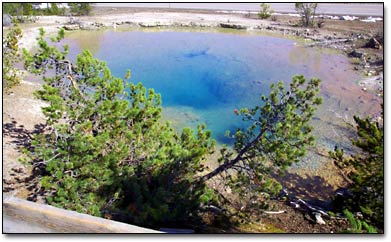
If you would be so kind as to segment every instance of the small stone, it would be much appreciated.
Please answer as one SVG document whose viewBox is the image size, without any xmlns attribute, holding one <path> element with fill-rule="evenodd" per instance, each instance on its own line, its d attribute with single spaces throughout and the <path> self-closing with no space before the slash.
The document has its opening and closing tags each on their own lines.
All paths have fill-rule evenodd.
<svg viewBox="0 0 391 242">
<path fill-rule="evenodd" d="M 26 171 L 21 167 L 15 167 L 11 169 L 13 171 L 17 173 L 23 173 Z"/>
<path fill-rule="evenodd" d="M 365 47 L 369 48 L 382 49 L 382 46 L 379 41 L 375 38 L 371 38 L 365 46 Z"/>
<path fill-rule="evenodd" d="M 362 58 L 366 56 L 366 53 L 355 50 L 351 51 L 348 55 L 351 57 L 360 58 Z"/>
<path fill-rule="evenodd" d="M 326 223 L 322 218 L 320 213 L 315 213 L 316 222 L 319 224 L 323 224 L 322 225 L 326 224 Z"/>
</svg>

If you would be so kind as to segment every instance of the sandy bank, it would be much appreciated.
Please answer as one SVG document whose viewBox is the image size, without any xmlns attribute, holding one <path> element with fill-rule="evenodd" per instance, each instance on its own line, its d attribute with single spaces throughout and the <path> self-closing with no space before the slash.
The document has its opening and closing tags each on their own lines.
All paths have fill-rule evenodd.
<svg viewBox="0 0 391 242">
<path fill-rule="evenodd" d="M 264 31 L 296 36 L 311 39 L 315 41 L 338 39 L 343 39 L 351 36 L 354 32 L 359 34 L 367 29 L 373 31 L 375 26 L 382 31 L 382 23 L 367 23 L 356 21 L 355 25 L 362 26 L 359 28 L 350 26 L 352 21 L 328 21 L 329 28 L 304 28 L 295 26 L 299 18 L 290 16 L 274 16 L 273 21 L 259 19 L 254 16 L 243 14 L 203 13 L 180 11 L 167 11 L 163 10 L 157 11 L 132 12 L 130 9 L 128 13 L 126 10 L 108 9 L 106 15 L 99 12 L 91 16 L 72 17 L 60 16 L 39 16 L 37 22 L 23 26 L 24 34 L 22 41 L 22 47 L 30 48 L 38 34 L 38 29 L 43 26 L 48 33 L 55 33 L 57 28 L 64 27 L 68 30 L 73 30 L 80 29 L 91 30 L 103 27 L 110 27 L 114 28 L 119 25 L 125 25 L 145 27 L 220 27 L 238 29 L 244 29 L 248 31 Z M 348 27 L 341 31 L 338 30 L 339 22 L 345 22 Z"/>
<path fill-rule="evenodd" d="M 70 17 L 60 16 L 40 16 L 34 24 L 22 25 L 23 29 L 23 37 L 21 41 L 21 46 L 25 48 L 31 48 L 39 32 L 38 29 L 43 26 L 48 34 L 55 33 L 60 27 L 64 27 L 69 30 L 74 29 L 83 29 L 90 30 L 102 27 L 112 27 L 114 28 L 119 25 L 128 25 L 144 27 L 161 27 L 165 26 L 194 27 L 220 27 L 222 23 L 232 25 L 233 28 L 237 27 L 250 30 L 264 28 L 271 25 L 269 21 L 249 19 L 240 16 L 221 14 L 209 14 L 174 12 L 166 12 L 163 14 L 160 12 L 138 12 L 132 13 L 111 14 L 95 16 Z"/>
</svg>

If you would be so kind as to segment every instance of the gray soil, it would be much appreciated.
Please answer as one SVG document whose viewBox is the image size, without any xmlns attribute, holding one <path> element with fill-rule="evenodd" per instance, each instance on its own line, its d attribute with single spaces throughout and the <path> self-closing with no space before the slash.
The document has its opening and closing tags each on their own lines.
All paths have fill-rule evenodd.
<svg viewBox="0 0 391 242">
<path fill-rule="evenodd" d="M 45 122 L 41 109 L 45 104 L 44 102 L 37 99 L 33 96 L 33 92 L 40 88 L 40 84 L 28 81 L 22 81 L 21 84 L 13 88 L 11 92 L 7 94 L 3 93 L 3 178 L 3 192 L 23 198 L 26 198 L 28 192 L 25 190 L 29 185 L 27 181 L 31 174 L 31 167 L 19 160 L 24 157 L 22 149 L 28 147 L 31 135 L 39 129 L 41 124 Z"/>
</svg>

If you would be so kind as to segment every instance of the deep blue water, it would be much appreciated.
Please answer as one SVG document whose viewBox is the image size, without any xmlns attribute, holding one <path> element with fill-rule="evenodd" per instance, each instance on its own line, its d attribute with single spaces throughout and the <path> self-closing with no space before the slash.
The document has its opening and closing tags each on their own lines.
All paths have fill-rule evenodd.
<svg viewBox="0 0 391 242">
<path fill-rule="evenodd" d="M 268 93 L 270 84 L 279 80 L 289 82 L 294 74 L 302 74 L 306 76 L 334 80 L 341 76 L 330 72 L 337 62 L 339 68 L 346 68 L 347 63 L 338 55 L 322 53 L 312 49 L 297 46 L 294 40 L 260 35 L 250 35 L 226 33 L 184 32 L 172 32 L 168 31 L 158 32 L 122 32 L 109 31 L 99 33 L 88 39 L 73 38 L 71 33 L 66 41 L 71 45 L 71 54 L 78 53 L 83 47 L 92 49 L 94 56 L 107 62 L 114 75 L 123 77 L 127 69 L 131 70 L 131 81 L 135 83 L 141 82 L 148 88 L 153 88 L 162 95 L 162 101 L 164 109 L 163 114 L 165 118 L 171 120 L 174 126 L 179 128 L 185 126 L 196 127 L 197 124 L 206 123 L 214 138 L 221 143 L 231 142 L 224 135 L 226 130 L 234 131 L 243 125 L 239 117 L 234 115 L 233 110 L 245 107 L 251 107 L 260 102 L 260 95 Z"/>
</svg>

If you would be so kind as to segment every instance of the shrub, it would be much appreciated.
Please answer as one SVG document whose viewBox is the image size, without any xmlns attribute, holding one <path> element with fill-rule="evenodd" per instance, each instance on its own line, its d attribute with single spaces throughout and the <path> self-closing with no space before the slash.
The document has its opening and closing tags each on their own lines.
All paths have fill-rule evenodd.
<svg viewBox="0 0 391 242">
<path fill-rule="evenodd" d="M 9 28 L 9 32 L 3 40 L 3 70 L 2 68 L 3 74 L 3 90 L 7 92 L 11 88 L 19 84 L 21 80 L 22 72 L 14 66 L 20 61 L 21 61 L 21 57 L 19 49 L 19 42 L 22 36 L 22 32 L 20 28 L 16 25 L 17 26 Z"/>
<path fill-rule="evenodd" d="M 261 3 L 260 5 L 261 9 L 258 14 L 259 18 L 264 19 L 266 19 L 270 17 L 274 12 L 275 11 L 271 9 L 270 5 L 269 5 L 265 3 Z"/>
<path fill-rule="evenodd" d="M 313 128 L 309 123 L 317 107 L 323 100 L 316 95 L 319 91 L 320 79 L 306 80 L 304 76 L 294 76 L 288 91 L 281 82 L 271 85 L 271 91 L 267 98 L 264 94 L 261 98 L 260 104 L 250 109 L 246 108 L 234 111 L 237 115 L 241 115 L 243 120 L 250 124 L 246 129 L 238 129 L 234 136 L 234 152 L 226 147 L 221 150 L 220 164 L 216 169 L 202 177 L 204 181 L 222 174 L 223 181 L 238 198 L 240 205 L 238 209 L 247 216 L 251 213 L 259 213 L 268 207 L 268 199 L 280 192 L 282 187 L 272 174 L 282 175 L 291 164 L 298 161 L 305 155 L 307 146 L 314 144 L 314 138 L 311 133 Z"/>
<path fill-rule="evenodd" d="M 76 63 L 65 59 L 69 48 L 65 46 L 63 51 L 49 45 L 44 38 L 44 31 L 41 29 L 38 52 L 32 55 L 26 51 L 26 68 L 31 72 L 45 75 L 43 89 L 38 91 L 35 95 L 50 104 L 42 110 L 47 119 L 47 132 L 34 136 L 29 156 L 35 166 L 42 166 L 44 170 L 41 179 L 41 186 L 46 195 L 47 202 L 52 205 L 98 216 L 108 216 L 124 221 L 152 227 L 171 223 L 182 224 L 197 219 L 197 212 L 202 204 L 209 202 L 214 198 L 203 193 L 209 194 L 204 184 L 200 183 L 195 186 L 190 186 L 197 173 L 204 169 L 203 162 L 205 155 L 212 151 L 214 142 L 210 138 L 210 132 L 205 130 L 205 126 L 200 126 L 196 132 L 187 127 L 179 134 L 168 124 L 161 121 L 160 95 L 152 89 L 147 90 L 141 83 L 135 84 L 126 81 L 131 76 L 129 71 L 124 79 L 114 77 L 105 63 L 93 58 L 91 53 L 87 50 L 78 55 Z M 59 41 L 63 36 L 64 32 L 62 29 L 54 40 Z M 54 75 L 49 74 L 50 69 L 55 71 Z"/>
<path fill-rule="evenodd" d="M 296 11 L 301 15 L 301 18 L 302 24 L 305 28 L 306 27 L 314 26 L 314 18 L 316 13 L 317 3 L 296 3 L 295 6 Z"/>
<path fill-rule="evenodd" d="M 67 4 L 69 5 L 71 13 L 77 15 L 89 15 L 91 13 L 92 9 L 91 3 L 71 3 Z"/>
<path fill-rule="evenodd" d="M 349 210 L 345 209 L 344 211 L 343 209 L 343 214 L 345 215 L 348 220 L 350 224 L 350 228 L 346 231 L 344 232 L 351 233 L 377 233 L 377 231 L 374 227 L 367 224 L 367 223 L 356 218 L 355 217 Z"/>
<path fill-rule="evenodd" d="M 357 133 L 359 138 L 352 143 L 361 149 L 362 153 L 355 154 L 348 158 L 344 158 L 344 151 L 335 146 L 334 152 L 330 152 L 331 157 L 335 160 L 335 164 L 342 170 L 351 181 L 350 190 L 353 195 L 351 199 L 345 199 L 343 206 L 351 211 L 359 211 L 363 213 L 365 221 L 376 226 L 382 230 L 384 226 L 384 135 L 383 127 L 377 122 L 372 122 L 369 118 L 363 119 L 354 116 L 354 119 L 357 124 Z"/>
</svg>

